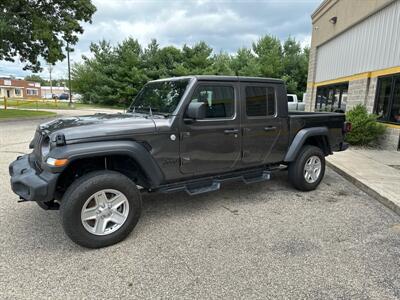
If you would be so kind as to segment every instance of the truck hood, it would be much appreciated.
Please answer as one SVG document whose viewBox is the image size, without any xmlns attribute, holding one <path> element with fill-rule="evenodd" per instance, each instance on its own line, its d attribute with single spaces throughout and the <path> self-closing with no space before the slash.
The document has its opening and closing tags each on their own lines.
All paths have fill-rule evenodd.
<svg viewBox="0 0 400 300">
<path fill-rule="evenodd" d="M 85 116 L 62 118 L 58 119 L 39 125 L 39 130 L 46 133 L 51 138 L 49 139 L 54 140 L 56 135 L 61 134 L 65 136 L 66 141 L 91 138 L 112 136 L 119 135 L 128 135 L 148 133 L 153 133 L 156 129 L 155 122 L 146 115 L 138 114 L 97 114 Z"/>
</svg>

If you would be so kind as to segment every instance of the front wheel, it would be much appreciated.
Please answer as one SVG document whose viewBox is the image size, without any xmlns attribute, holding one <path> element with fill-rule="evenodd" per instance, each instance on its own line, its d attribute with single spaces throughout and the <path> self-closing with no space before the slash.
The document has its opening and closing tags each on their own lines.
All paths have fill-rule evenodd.
<svg viewBox="0 0 400 300">
<path fill-rule="evenodd" d="M 108 246 L 119 242 L 126 238 L 136 225 L 140 216 L 142 203 L 140 194 L 134 182 L 122 174 L 111 171 L 96 171 L 85 175 L 80 178 L 71 185 L 63 196 L 60 209 L 62 225 L 67 235 L 76 243 L 82 246 L 90 248 L 99 248 Z"/>
<path fill-rule="evenodd" d="M 303 191 L 307 191 L 314 190 L 320 183 L 324 176 L 325 170 L 325 156 L 323 152 L 320 148 L 314 146 L 308 145 L 303 147 L 297 157 L 296 161 L 289 164 L 289 179 L 295 188 Z"/>
</svg>

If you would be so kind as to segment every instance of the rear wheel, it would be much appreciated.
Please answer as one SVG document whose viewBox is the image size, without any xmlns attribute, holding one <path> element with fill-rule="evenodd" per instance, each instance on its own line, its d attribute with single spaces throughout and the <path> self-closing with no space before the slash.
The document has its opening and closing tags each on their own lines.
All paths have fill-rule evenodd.
<svg viewBox="0 0 400 300">
<path fill-rule="evenodd" d="M 314 190 L 320 183 L 324 176 L 325 170 L 325 156 L 323 152 L 320 148 L 314 146 L 308 145 L 303 147 L 297 157 L 296 161 L 289 164 L 289 179 L 295 188 L 303 191 L 307 191 Z"/>
<path fill-rule="evenodd" d="M 141 212 L 141 196 L 134 182 L 122 174 L 112 171 L 96 171 L 83 176 L 72 184 L 64 195 L 61 204 L 61 218 L 63 227 L 67 235 L 76 243 L 82 246 L 90 248 L 98 248 L 108 246 L 122 241 L 133 229 L 137 223 Z"/>
</svg>

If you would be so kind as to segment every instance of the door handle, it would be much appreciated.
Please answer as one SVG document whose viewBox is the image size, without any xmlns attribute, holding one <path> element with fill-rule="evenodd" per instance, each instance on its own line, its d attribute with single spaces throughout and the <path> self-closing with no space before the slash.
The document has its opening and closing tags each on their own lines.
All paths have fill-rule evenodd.
<svg viewBox="0 0 400 300">
<path fill-rule="evenodd" d="M 265 127 L 264 130 L 265 131 L 273 131 L 277 129 L 275 126 L 267 126 L 269 127 Z"/>
<path fill-rule="evenodd" d="M 224 130 L 224 133 L 227 134 L 238 134 L 239 132 L 239 130 L 237 129 L 228 129 Z"/>
</svg>

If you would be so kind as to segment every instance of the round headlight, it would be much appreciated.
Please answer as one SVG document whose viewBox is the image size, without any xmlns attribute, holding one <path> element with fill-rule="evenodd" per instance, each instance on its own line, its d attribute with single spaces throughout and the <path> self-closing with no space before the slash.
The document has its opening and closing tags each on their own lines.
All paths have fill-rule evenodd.
<svg viewBox="0 0 400 300">
<path fill-rule="evenodd" d="M 50 151 L 50 138 L 48 137 L 46 137 L 43 141 L 41 145 L 41 153 L 42 157 L 44 157 L 48 155 Z"/>
</svg>

